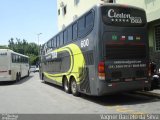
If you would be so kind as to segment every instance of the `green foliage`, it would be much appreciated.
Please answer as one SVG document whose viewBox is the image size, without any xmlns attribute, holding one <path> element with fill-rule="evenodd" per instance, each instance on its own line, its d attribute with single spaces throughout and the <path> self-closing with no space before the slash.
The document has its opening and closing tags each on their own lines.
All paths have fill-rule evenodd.
<svg viewBox="0 0 160 120">
<path fill-rule="evenodd" d="M 10 49 L 6 46 L 0 46 L 0 49 Z"/>
<path fill-rule="evenodd" d="M 10 43 L 8 45 L 9 49 L 10 49 L 16 52 L 26 55 L 30 57 L 30 63 L 31 65 L 35 65 L 37 64 L 39 60 L 38 58 L 38 54 L 39 46 L 35 43 L 28 43 L 25 39 L 21 40 L 17 38 L 16 39 L 16 43 L 12 37 L 8 42 Z"/>
</svg>

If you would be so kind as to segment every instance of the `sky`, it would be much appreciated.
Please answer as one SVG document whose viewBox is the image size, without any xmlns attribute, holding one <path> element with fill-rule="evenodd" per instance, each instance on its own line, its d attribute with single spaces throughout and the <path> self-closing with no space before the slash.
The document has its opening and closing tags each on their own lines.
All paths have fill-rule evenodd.
<svg viewBox="0 0 160 120">
<path fill-rule="evenodd" d="M 28 41 L 26 42 L 34 42 L 38 44 L 38 36 L 37 34 L 41 33 L 43 34 L 39 35 L 39 44 L 42 44 L 48 40 L 52 37 L 58 32 L 57 17 L 57 7 L 56 0 L 0 0 L 0 45 L 8 45 L 8 40 L 13 37 L 15 42 L 17 37 L 18 38 L 22 40 L 24 39 Z"/>
</svg>

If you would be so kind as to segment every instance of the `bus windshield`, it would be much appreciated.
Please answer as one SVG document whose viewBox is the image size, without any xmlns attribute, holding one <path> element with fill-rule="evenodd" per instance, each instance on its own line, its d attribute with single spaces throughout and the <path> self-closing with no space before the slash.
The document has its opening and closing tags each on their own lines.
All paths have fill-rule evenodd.
<svg viewBox="0 0 160 120">
<path fill-rule="evenodd" d="M 101 9 L 102 14 L 102 18 L 103 22 L 107 25 L 117 26 L 130 27 L 134 27 L 138 26 L 136 27 L 144 26 L 146 23 L 146 15 L 144 10 L 133 8 L 126 7 L 120 6 L 116 7 L 118 6 L 103 6 Z"/>
</svg>

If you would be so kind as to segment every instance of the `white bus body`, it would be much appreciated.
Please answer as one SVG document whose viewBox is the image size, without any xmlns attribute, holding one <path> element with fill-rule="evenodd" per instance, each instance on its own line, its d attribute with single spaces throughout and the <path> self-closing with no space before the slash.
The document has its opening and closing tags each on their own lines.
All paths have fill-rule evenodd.
<svg viewBox="0 0 160 120">
<path fill-rule="evenodd" d="M 29 57 L 15 52 L 11 50 L 7 49 L 0 49 L 0 81 L 11 81 L 20 80 L 22 77 L 29 76 Z"/>
</svg>

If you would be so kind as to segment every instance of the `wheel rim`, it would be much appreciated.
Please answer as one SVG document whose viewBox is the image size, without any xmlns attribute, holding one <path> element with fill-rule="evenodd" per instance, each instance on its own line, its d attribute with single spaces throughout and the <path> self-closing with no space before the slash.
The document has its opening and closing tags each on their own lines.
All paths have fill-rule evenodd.
<svg viewBox="0 0 160 120">
<path fill-rule="evenodd" d="M 77 89 L 77 85 L 75 81 L 73 81 L 72 84 L 72 93 L 76 93 Z"/>
<path fill-rule="evenodd" d="M 64 82 L 64 87 L 65 91 L 68 91 L 69 87 L 68 89 L 68 81 L 66 79 Z"/>
</svg>

